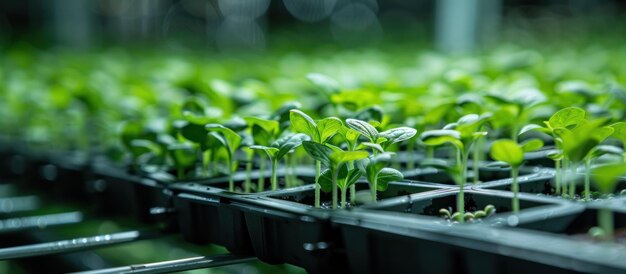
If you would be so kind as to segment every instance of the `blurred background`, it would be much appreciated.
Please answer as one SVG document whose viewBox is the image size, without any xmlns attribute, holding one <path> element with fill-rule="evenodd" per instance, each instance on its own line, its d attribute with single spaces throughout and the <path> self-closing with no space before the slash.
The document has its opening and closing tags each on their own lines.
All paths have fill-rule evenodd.
<svg viewBox="0 0 626 274">
<path fill-rule="evenodd" d="M 25 0 L 21 1 L 1 1 L 0 6 L 0 45 L 5 48 L 25 43 L 37 48 L 64 47 L 83 49 L 147 44 L 164 48 L 225 51 L 236 50 L 262 51 L 285 45 L 277 41 L 288 39 L 318 46 L 336 45 L 342 47 L 350 47 L 402 40 L 450 52 L 464 52 L 506 41 L 521 43 L 537 43 L 537 37 L 542 35 L 556 40 L 589 39 L 590 33 L 601 35 L 603 31 L 624 31 L 624 22 L 620 17 L 626 8 L 626 2 L 617 0 L 586 1 L 582 0 L 438 0 L 385 0 L 146 0 L 55 0 Z"/>
<path fill-rule="evenodd" d="M 11 148 L 24 146 L 34 152 L 65 151 L 89 152 L 87 160 L 103 155 L 122 164 L 130 158 L 120 141 L 120 126 L 128 121 L 138 121 L 151 132 L 169 135 L 171 122 L 181 118 L 181 106 L 188 97 L 200 97 L 211 103 L 202 114 L 218 120 L 242 116 L 259 116 L 271 113 L 287 102 L 302 101 L 308 110 L 325 116 L 335 103 L 355 112 L 380 104 L 392 122 L 416 125 L 415 117 L 422 116 L 438 105 L 456 100 L 469 91 L 496 91 L 500 93 L 539 90 L 557 100 L 551 103 L 559 107 L 588 104 L 587 110 L 604 110 L 591 99 L 615 89 L 618 117 L 623 117 L 626 92 L 620 85 L 626 81 L 624 61 L 626 54 L 626 0 L 211 0 L 0 0 L 0 138 L 6 139 Z M 65 261 L 78 262 L 77 269 L 93 269 L 225 252 L 223 248 L 190 245 L 179 238 L 107 248 L 89 256 L 80 254 Z M 114 221 L 98 216 L 95 220 L 54 232 L 64 238 L 136 228 L 135 220 Z M 286 265 L 273 266 L 255 263 L 212 270 L 199 270 L 193 273 L 304 273 L 303 269 Z M 52 260 L 47 263 L 0 261 L 0 273 L 39 273 L 28 267 L 60 266 L 61 262 Z M 307 80 L 305 75 L 316 71 L 336 79 L 341 92 L 326 94 Z M 84 209 L 84 205 L 56 207 L 47 206 L 38 213 Z"/>
</svg>

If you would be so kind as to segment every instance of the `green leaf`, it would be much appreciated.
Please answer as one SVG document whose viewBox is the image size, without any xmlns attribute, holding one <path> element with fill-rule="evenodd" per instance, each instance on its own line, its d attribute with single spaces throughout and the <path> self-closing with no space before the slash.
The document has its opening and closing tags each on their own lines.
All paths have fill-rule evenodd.
<svg viewBox="0 0 626 274">
<path fill-rule="evenodd" d="M 375 142 L 378 137 L 378 131 L 373 126 L 366 122 L 361 120 L 351 119 L 346 119 L 346 122 L 347 126 L 353 129 L 358 132 L 362 135 L 368 138 L 371 142 Z"/>
<path fill-rule="evenodd" d="M 383 148 L 382 148 L 380 144 L 377 144 L 369 142 L 364 142 L 360 144 L 362 145 L 360 146 L 367 147 L 371 148 L 381 153 L 383 153 L 385 152 Z"/>
<path fill-rule="evenodd" d="M 377 183 L 377 191 L 385 191 L 388 187 L 389 182 L 404 180 L 403 174 L 399 171 L 395 169 L 391 168 L 382 168 L 378 174 Z"/>
<path fill-rule="evenodd" d="M 186 168 L 192 166 L 196 163 L 197 159 L 197 155 L 196 147 L 191 144 L 187 143 L 179 143 L 173 144 L 168 146 L 168 151 L 176 167 L 182 168 Z"/>
<path fill-rule="evenodd" d="M 585 118 L 586 113 L 583 109 L 576 107 L 568 107 L 558 111 L 550 117 L 548 123 L 551 128 L 566 128 L 572 126 L 577 125 L 582 122 Z"/>
<path fill-rule="evenodd" d="M 279 122 L 274 120 L 269 120 L 251 116 L 247 116 L 249 117 L 244 117 L 244 120 L 251 126 L 255 125 L 259 127 L 265 131 L 266 132 L 273 136 L 277 134 L 279 129 Z"/>
<path fill-rule="evenodd" d="M 610 125 L 614 130 L 613 134 L 611 136 L 621 141 L 623 146 L 625 146 L 626 148 L 626 122 L 620 122 Z"/>
<path fill-rule="evenodd" d="M 386 146 L 407 140 L 415 136 L 417 132 L 415 129 L 407 127 L 399 127 L 397 128 L 389 129 L 389 130 L 379 133 L 379 136 L 383 137 L 387 139 L 385 143 Z"/>
<path fill-rule="evenodd" d="M 478 131 L 482 125 L 488 121 L 491 117 L 491 113 L 486 113 L 482 115 L 473 114 L 469 114 L 462 117 L 458 120 L 454 129 L 460 133 L 461 139 L 465 140 L 468 139 L 474 139 L 474 133 Z"/>
<path fill-rule="evenodd" d="M 305 150 L 308 154 L 310 156 L 314 159 L 321 162 L 323 166 L 330 167 L 331 165 L 330 155 L 334 152 L 331 148 L 323 144 L 318 143 L 310 141 L 303 141 L 302 144 Z"/>
<path fill-rule="evenodd" d="M 316 122 L 309 116 L 303 112 L 293 108 L 290 112 L 290 116 L 291 126 L 294 132 L 301 133 L 305 134 L 311 137 L 313 141 L 321 143 L 320 139 L 320 135 L 318 131 Z"/>
<path fill-rule="evenodd" d="M 162 155 L 162 151 L 160 146 L 156 143 L 152 141 L 143 139 L 135 139 L 137 140 L 132 140 L 130 144 L 130 150 L 134 157 L 136 158 L 143 154 L 148 153 L 152 153 L 155 155 Z"/>
<path fill-rule="evenodd" d="M 322 191 L 327 193 L 332 192 L 332 172 L 330 169 L 326 169 L 321 172 L 318 182 L 320 186 Z"/>
<path fill-rule="evenodd" d="M 543 147 L 544 146 L 544 142 L 541 139 L 533 138 L 522 143 L 521 146 L 524 152 L 531 152 L 539 149 Z"/>
<path fill-rule="evenodd" d="M 336 167 L 346 162 L 359 160 L 365 158 L 369 156 L 369 153 L 365 151 L 334 151 L 330 156 L 331 163 Z"/>
<path fill-rule="evenodd" d="M 183 118 L 191 123 L 203 125 L 204 124 L 216 121 L 218 117 L 222 114 L 220 109 L 216 108 L 212 108 L 208 107 L 206 103 L 202 99 L 195 97 L 188 98 L 182 105 L 181 108 Z"/>
<path fill-rule="evenodd" d="M 232 156 L 237 149 L 240 145 L 242 141 L 242 137 L 232 130 L 228 128 L 218 124 L 209 124 L 204 127 L 208 130 L 213 131 L 219 133 L 223 136 L 225 143 L 230 154 Z"/>
<path fill-rule="evenodd" d="M 385 153 L 374 156 L 372 156 L 357 162 L 358 168 L 363 170 L 369 182 L 372 183 L 381 170 L 391 161 L 391 153 Z"/>
<path fill-rule="evenodd" d="M 460 141 L 461 136 L 459 132 L 455 130 L 449 130 L 443 129 L 441 130 L 431 130 L 423 132 L 420 137 L 423 143 L 429 146 L 438 146 L 446 143 L 450 143 L 461 149 L 463 148 L 463 144 Z"/>
<path fill-rule="evenodd" d="M 539 125 L 533 124 L 529 124 L 525 126 L 519 131 L 518 135 L 521 135 L 527 132 L 535 130 L 536 131 L 542 132 L 547 134 L 551 134 L 552 133 L 550 129 L 543 127 Z"/>
<path fill-rule="evenodd" d="M 302 133 L 295 134 L 289 134 L 275 141 L 272 146 L 279 149 L 275 156 L 277 161 L 281 159 L 292 150 L 295 149 L 301 145 L 303 141 L 306 141 L 310 139 L 308 136 Z"/>
<path fill-rule="evenodd" d="M 343 124 L 339 118 L 333 117 L 328 117 L 317 121 L 317 129 L 320 137 L 319 142 L 324 143 L 334 136 L 342 128 Z M 358 134 L 355 139 L 358 138 Z"/>
<path fill-rule="evenodd" d="M 345 176 L 344 185 L 344 189 L 358 182 L 358 181 L 363 175 L 362 171 L 361 171 L 358 169 L 351 169 L 353 170 L 349 170 L 346 177 Z"/>
<path fill-rule="evenodd" d="M 506 139 L 501 139 L 503 140 L 498 140 L 493 143 L 490 154 L 493 159 L 500 161 L 505 162 L 514 167 L 519 167 L 523 163 L 524 157 L 524 152 L 522 148 L 515 141 Z"/>
<path fill-rule="evenodd" d="M 579 163 L 590 154 L 591 150 L 603 141 L 612 131 L 603 126 L 607 119 L 596 119 L 594 120 L 582 123 L 571 131 L 564 128 L 557 128 L 553 131 L 563 140 L 563 149 L 564 155 L 566 155 L 568 159 L 575 163 Z"/>
<path fill-rule="evenodd" d="M 613 163 L 594 168 L 591 174 L 596 184 L 599 191 L 605 194 L 610 194 L 614 192 L 618 181 L 620 176 L 626 175 L 626 163 Z"/>
<path fill-rule="evenodd" d="M 122 125 L 120 135 L 122 143 L 127 149 L 131 149 L 131 142 L 136 139 L 156 140 L 156 133 L 149 133 L 144 130 L 143 124 L 137 121 L 127 121 Z"/>
<path fill-rule="evenodd" d="M 289 126 L 288 120 L 289 122 L 291 118 L 291 110 L 296 110 L 300 108 L 301 108 L 301 104 L 298 102 L 285 102 L 280 108 L 273 112 L 271 116 L 270 115 L 270 120 L 274 120 L 279 122 L 280 126 L 281 125 Z"/>
<path fill-rule="evenodd" d="M 265 151 L 269 158 L 271 159 L 275 159 L 276 157 L 276 155 L 279 151 L 279 149 L 275 147 L 263 146 L 258 145 L 255 145 L 248 147 L 255 150 L 260 150 Z"/>
<path fill-rule="evenodd" d="M 591 152 L 588 157 L 592 158 L 591 159 L 599 157 L 606 154 L 615 155 L 621 155 L 625 152 L 622 148 L 610 145 L 597 145 Z"/>
<path fill-rule="evenodd" d="M 548 151 L 546 152 L 546 156 L 551 159 L 557 161 L 561 160 L 564 158 L 564 154 L 563 154 L 562 150 L 553 149 L 553 150 Z"/>
</svg>

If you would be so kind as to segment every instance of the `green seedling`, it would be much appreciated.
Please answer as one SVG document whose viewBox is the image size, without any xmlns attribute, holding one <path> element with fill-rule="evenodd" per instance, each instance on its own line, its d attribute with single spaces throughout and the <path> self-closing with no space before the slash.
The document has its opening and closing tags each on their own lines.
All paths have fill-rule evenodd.
<svg viewBox="0 0 626 274">
<path fill-rule="evenodd" d="M 614 154 L 622 154 L 621 149 L 609 146 L 598 146 L 613 133 L 614 129 L 608 126 L 602 126 L 606 123 L 606 119 L 597 119 L 590 121 L 585 121 L 575 128 L 571 130 L 563 128 L 555 129 L 556 134 L 562 139 L 563 153 L 571 162 L 571 173 L 574 178 L 571 178 L 570 197 L 574 197 L 575 193 L 575 176 L 577 167 L 584 163 L 586 168 L 585 177 L 585 184 L 584 189 L 585 200 L 590 200 L 591 193 L 590 188 L 590 183 L 591 161 L 595 158 L 607 153 Z"/>
<path fill-rule="evenodd" d="M 386 167 L 391 160 L 392 153 L 384 152 L 380 146 L 376 145 L 380 153 L 376 155 L 372 154 L 368 158 L 358 161 L 357 164 L 362 172 L 366 175 L 370 188 L 372 200 L 375 204 L 377 200 L 377 191 L 386 191 L 389 182 L 402 180 L 404 178 L 401 172 L 395 169 Z"/>
<path fill-rule="evenodd" d="M 533 118 L 534 112 L 532 111 L 546 102 L 546 97 L 539 90 L 533 89 L 523 89 L 508 98 L 500 95 L 492 94 L 485 95 L 485 98 L 489 99 L 497 103 L 499 107 L 497 111 L 494 112 L 492 123 L 497 128 L 506 127 L 510 128 L 510 138 L 517 143 L 518 137 L 518 132 L 520 128 Z"/>
<path fill-rule="evenodd" d="M 320 184 L 323 191 L 332 191 L 332 208 L 336 209 L 338 205 L 338 187 L 342 188 L 342 208 L 345 204 L 345 195 L 347 188 L 354 184 L 362 176 L 361 172 L 357 169 L 348 170 L 347 164 L 367 157 L 369 153 L 365 151 L 346 151 L 334 146 L 326 144 L 326 145 L 310 141 L 304 141 L 303 146 L 307 153 L 316 160 L 320 161 L 322 165 L 328 167 L 328 170 L 322 173 L 320 177 Z M 331 182 L 329 188 L 327 182 Z"/>
<path fill-rule="evenodd" d="M 192 167 L 194 167 L 197 160 L 197 146 L 191 143 L 186 142 L 184 143 L 180 143 L 170 144 L 168 147 L 168 153 L 172 160 L 177 171 L 177 179 L 184 179 L 186 176 L 186 170 Z"/>
<path fill-rule="evenodd" d="M 340 119 L 334 117 L 330 117 L 315 121 L 309 116 L 300 110 L 292 109 L 290 112 L 290 118 L 292 130 L 295 132 L 302 133 L 308 135 L 312 142 L 323 144 L 327 143 L 335 134 L 339 132 L 343 125 Z M 315 190 L 315 207 L 320 207 L 320 191 L 321 187 L 319 181 L 321 173 L 321 162 L 318 160 L 315 161 L 316 171 L 315 179 L 316 183 Z"/>
<path fill-rule="evenodd" d="M 279 121 L 262 119 L 257 117 L 244 117 L 244 119 L 248 125 L 250 130 L 250 133 L 253 138 L 253 143 L 258 145 L 265 146 L 269 146 L 277 137 L 280 133 L 280 126 Z M 266 162 L 261 156 L 259 169 L 260 171 L 260 175 L 258 179 L 257 186 L 257 191 L 260 192 L 264 191 L 264 184 L 265 176 Z"/>
<path fill-rule="evenodd" d="M 287 154 L 301 145 L 303 141 L 310 139 L 307 135 L 300 133 L 295 134 L 289 134 L 273 142 L 270 146 L 254 145 L 249 147 L 252 149 L 265 151 L 271 162 L 271 189 L 275 191 L 278 187 L 277 180 L 277 169 L 278 161 L 287 155 Z"/>
<path fill-rule="evenodd" d="M 524 161 L 524 153 L 534 151 L 543 147 L 543 142 L 539 139 L 532 139 L 525 142 L 520 145 L 515 140 L 504 139 L 498 140 L 493 143 L 491 149 L 491 157 L 497 161 L 501 161 L 511 166 L 511 176 L 513 180 L 512 185 L 512 190 L 514 194 L 512 205 L 512 209 L 514 213 L 519 213 L 519 197 L 518 199 L 519 188 L 518 181 L 519 169 L 522 165 Z"/>
<path fill-rule="evenodd" d="M 615 190 L 619 177 L 626 174 L 626 163 L 613 163 L 597 167 L 593 169 L 592 174 L 598 190 L 602 193 L 606 195 L 612 194 Z M 610 209 L 600 208 L 598 211 L 598 221 L 599 227 L 603 233 L 603 240 L 612 242 L 614 233 L 613 234 L 614 227 L 613 214 Z M 599 234 L 596 230 L 595 234 Z"/>
<path fill-rule="evenodd" d="M 488 217 L 496 213 L 495 206 L 491 205 L 487 205 L 483 210 L 479 210 L 472 212 L 464 212 L 466 213 L 456 212 L 452 213 L 450 209 L 443 208 L 439 210 L 439 216 L 444 218 L 453 222 L 457 222 L 461 223 L 471 221 L 480 220 Z"/>
<path fill-rule="evenodd" d="M 237 163 L 234 157 L 236 151 L 239 147 L 241 143 L 242 139 L 237 133 L 230 129 L 222 125 L 216 124 L 209 124 L 204 127 L 209 131 L 208 136 L 217 140 L 221 144 L 221 148 L 226 152 L 227 158 L 227 163 L 229 179 L 229 191 L 233 192 L 234 188 L 233 173 L 237 167 Z"/>
<path fill-rule="evenodd" d="M 555 161 L 555 166 L 557 175 L 556 179 L 557 193 L 561 193 L 566 196 L 568 192 L 568 184 L 562 181 L 565 179 L 564 172 L 569 169 L 569 159 L 566 154 L 563 153 L 563 139 L 558 135 L 559 129 L 573 129 L 585 121 L 586 111 L 577 107 L 567 107 L 558 111 L 551 116 L 548 121 L 544 121 L 544 127 L 536 124 L 528 124 L 521 129 L 518 136 L 530 131 L 538 131 L 546 134 L 552 137 L 556 146 L 557 151 L 561 152 L 553 154 L 548 156 Z M 562 185 L 562 189 L 558 187 Z"/>
<path fill-rule="evenodd" d="M 472 145 L 477 139 L 487 135 L 487 132 L 479 131 L 483 124 L 489 120 L 491 116 L 489 113 L 481 115 L 471 114 L 463 116 L 455 123 L 447 125 L 441 130 L 434 130 L 426 131 L 419 136 L 424 145 L 436 147 L 446 144 L 451 144 L 456 150 L 456 163 L 452 168 L 446 164 L 438 166 L 448 170 L 451 174 L 455 181 L 460 187 L 460 191 L 457 200 L 457 207 L 458 211 L 464 214 L 464 188 L 466 181 L 468 156 Z M 426 164 L 435 163 L 434 161 Z"/>
</svg>

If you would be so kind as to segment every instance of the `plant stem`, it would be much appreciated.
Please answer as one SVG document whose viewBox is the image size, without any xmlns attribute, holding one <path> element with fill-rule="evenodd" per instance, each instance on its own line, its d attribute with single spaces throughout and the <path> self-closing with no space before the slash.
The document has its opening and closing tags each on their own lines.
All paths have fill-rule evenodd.
<svg viewBox="0 0 626 274">
<path fill-rule="evenodd" d="M 354 204 L 356 200 L 356 184 L 352 184 L 350 187 L 350 203 Z M 354 161 L 353 163 L 352 161 L 348 163 L 348 170 L 350 170 L 354 169 Z"/>
<path fill-rule="evenodd" d="M 560 171 L 561 171 L 562 189 L 562 195 L 565 197 L 568 193 L 568 183 L 569 178 L 567 178 L 567 174 L 569 171 L 569 161 L 565 158 L 563 158 L 563 165 Z"/>
<path fill-rule="evenodd" d="M 556 195 L 559 195 L 561 192 L 561 160 L 555 160 L 555 169 L 556 173 L 555 176 L 556 192 L 555 190 Z"/>
<path fill-rule="evenodd" d="M 319 183 L 319 180 L 321 172 L 321 162 L 317 160 L 315 162 L 316 166 L 315 183 L 315 207 L 318 208 L 320 207 L 320 194 L 321 187 Z"/>
<path fill-rule="evenodd" d="M 177 169 L 177 175 L 178 179 L 183 179 L 185 176 L 184 168 L 180 167 L 178 168 Z"/>
<path fill-rule="evenodd" d="M 341 191 L 341 208 L 345 208 L 346 206 L 346 195 L 347 189 L 342 189 L 344 188 L 340 189 Z"/>
<path fill-rule="evenodd" d="M 337 208 L 337 204 L 338 196 L 337 198 L 338 192 L 337 194 L 338 184 L 337 182 L 338 174 L 339 167 L 335 168 L 331 171 L 332 175 L 332 208 L 335 209 Z"/>
<path fill-rule="evenodd" d="M 602 208 L 598 210 L 598 222 L 599 226 L 603 229 L 605 233 L 605 237 L 604 240 L 607 241 L 613 241 L 613 236 L 614 232 L 613 231 L 614 227 L 613 216 L 613 212 L 608 209 Z"/>
<path fill-rule="evenodd" d="M 246 193 L 250 193 L 251 181 L 251 179 L 252 161 L 250 158 L 249 160 L 246 164 L 246 178 L 244 182 L 244 192 Z"/>
<path fill-rule="evenodd" d="M 234 185 L 233 170 L 232 161 L 230 165 L 229 163 L 229 190 L 230 192 L 234 192 Z"/>
<path fill-rule="evenodd" d="M 295 167 L 297 163 L 296 161 L 297 159 L 295 156 L 295 154 L 292 154 L 290 158 L 289 165 L 289 174 L 291 178 L 291 187 L 296 186 L 297 181 L 297 177 L 295 173 Z"/>
<path fill-rule="evenodd" d="M 426 151 L 426 160 L 429 160 L 434 158 L 434 147 L 432 146 L 427 146 Z"/>
<path fill-rule="evenodd" d="M 571 172 L 570 170 L 571 175 L 571 179 L 569 183 L 570 183 L 569 190 L 569 194 L 572 200 L 574 197 L 576 193 L 576 176 L 577 166 L 575 163 L 571 163 L 570 166 Z"/>
<path fill-rule="evenodd" d="M 209 166 L 210 162 L 211 152 L 210 150 L 207 150 L 202 153 L 202 159 L 203 169 L 205 173 L 206 177 L 207 176 L 210 174 L 209 170 Z"/>
<path fill-rule="evenodd" d="M 458 164 L 460 169 L 459 187 L 459 194 L 457 197 L 457 210 L 461 215 L 465 215 L 464 204 L 464 186 L 466 182 L 467 178 L 467 170 L 468 152 L 457 148 L 457 159 L 462 159 Z M 464 218 L 461 218 L 460 223 L 464 222 Z"/>
<path fill-rule="evenodd" d="M 414 139 L 410 139 L 407 144 L 408 159 L 407 160 L 407 169 L 410 170 L 414 170 L 415 168 L 415 158 L 414 151 L 415 141 Z"/>
<path fill-rule="evenodd" d="M 377 202 L 377 180 L 378 174 L 375 174 L 373 177 L 373 182 L 371 182 L 372 185 L 370 186 L 371 190 L 371 192 L 372 202 L 375 203 Z"/>
<path fill-rule="evenodd" d="M 591 159 L 589 158 L 587 159 L 585 159 L 585 174 L 584 183 L 585 199 L 586 201 L 590 201 L 591 200 L 590 189 L 590 184 L 591 164 Z"/>
<path fill-rule="evenodd" d="M 278 190 L 277 189 L 278 185 L 277 184 L 277 175 L 276 173 L 278 161 L 277 159 L 272 159 L 271 182 L 271 187 L 272 191 Z"/>
<path fill-rule="evenodd" d="M 513 213 L 518 213 L 520 208 L 519 207 L 519 200 L 518 196 L 519 192 L 519 186 L 518 182 L 519 168 L 518 166 L 511 168 L 511 176 L 513 179 L 512 186 L 512 190 L 514 194 L 513 200 L 512 203 L 512 207 Z"/>
<path fill-rule="evenodd" d="M 289 160 L 290 156 L 287 154 L 285 155 L 284 164 L 284 173 L 285 187 L 287 188 L 291 187 L 291 179 L 289 165 Z"/>
<path fill-rule="evenodd" d="M 479 147 L 480 140 L 479 140 L 474 144 L 473 151 L 473 170 L 474 174 L 473 181 L 474 184 L 478 184 L 479 182 L 479 157 L 479 153 L 480 145 Z"/>
<path fill-rule="evenodd" d="M 257 184 L 257 192 L 263 192 L 264 190 L 265 164 L 265 160 L 262 156 L 264 155 L 261 155 L 260 159 L 259 176 Z"/>
</svg>

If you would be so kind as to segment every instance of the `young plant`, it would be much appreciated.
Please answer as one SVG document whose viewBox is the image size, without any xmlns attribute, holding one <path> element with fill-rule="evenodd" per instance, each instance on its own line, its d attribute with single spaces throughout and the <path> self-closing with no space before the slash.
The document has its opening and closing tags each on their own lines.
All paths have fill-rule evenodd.
<svg viewBox="0 0 626 274">
<path fill-rule="evenodd" d="M 576 171 L 579 166 L 584 163 L 586 169 L 585 176 L 584 194 L 587 201 L 591 199 L 590 184 L 591 160 L 595 158 L 607 153 L 614 154 L 620 154 L 623 152 L 615 147 L 598 145 L 612 134 L 614 129 L 608 126 L 602 126 L 606 123 L 606 119 L 598 119 L 590 121 L 586 121 L 577 127 L 571 130 L 563 128 L 554 129 L 563 142 L 563 154 L 571 161 L 572 167 L 571 176 L 570 197 L 574 198 L 575 192 L 575 183 Z"/>
<path fill-rule="evenodd" d="M 447 125 L 441 130 L 434 130 L 426 131 L 419 136 L 424 145 L 436 147 L 446 144 L 452 144 L 456 151 L 456 164 L 452 168 L 444 164 L 442 167 L 446 168 L 451 174 L 455 181 L 460 187 L 460 191 L 457 197 L 457 210 L 464 215 L 464 188 L 467 178 L 467 165 L 469 152 L 473 143 L 479 138 L 485 136 L 487 132 L 478 131 L 481 126 L 490 119 L 490 114 L 476 115 L 478 114 L 470 114 L 462 117 L 455 123 Z"/>
<path fill-rule="evenodd" d="M 613 163 L 594 168 L 592 175 L 599 191 L 604 194 L 612 194 L 615 190 L 619 176 L 626 174 L 626 164 L 622 163 Z M 611 209 L 601 208 L 598 211 L 598 224 L 601 231 L 602 238 L 606 241 L 613 241 L 613 229 L 614 227 L 613 216 Z"/>
<path fill-rule="evenodd" d="M 269 146 L 254 145 L 249 147 L 252 149 L 265 151 L 265 152 L 271 161 L 271 189 L 276 190 L 278 186 L 277 181 L 277 169 L 278 161 L 282 159 L 287 154 L 301 145 L 303 141 L 310 139 L 307 135 L 300 133 L 295 134 L 289 134 L 275 141 Z"/>
<path fill-rule="evenodd" d="M 376 155 L 372 154 L 368 158 L 358 161 L 359 169 L 366 174 L 366 177 L 369 183 L 372 201 L 374 204 L 377 200 L 377 191 L 386 191 L 389 182 L 402 180 L 404 178 L 401 172 L 392 168 L 386 167 L 391 160 L 392 153 L 384 152 L 379 145 L 373 145 L 374 149 L 378 150 L 379 154 Z"/>
<path fill-rule="evenodd" d="M 496 209 L 494 205 L 488 204 L 483 210 L 479 210 L 472 212 L 465 212 L 464 214 L 457 212 L 452 213 L 451 209 L 443 208 L 439 210 L 439 215 L 447 220 L 455 222 L 464 222 L 469 221 L 480 220 L 488 217 L 496 213 Z"/>
<path fill-rule="evenodd" d="M 256 117 L 244 117 L 244 119 L 248 125 L 250 130 L 250 134 L 253 138 L 253 143 L 257 145 L 264 146 L 269 146 L 277 137 L 280 133 L 280 125 L 278 121 L 272 120 L 268 120 Z M 265 176 L 266 162 L 261 156 L 260 163 L 259 172 L 260 172 L 257 184 L 257 191 L 260 192 L 264 191 L 264 184 Z"/>
<path fill-rule="evenodd" d="M 234 188 L 233 173 L 237 167 L 237 163 L 234 157 L 236 151 L 239 147 L 241 143 L 242 139 L 239 135 L 232 130 L 222 125 L 216 124 L 209 124 L 204 127 L 209 131 L 208 135 L 211 138 L 213 138 L 219 142 L 226 153 L 227 157 L 227 163 L 229 179 L 229 191 L 233 192 Z"/>
<path fill-rule="evenodd" d="M 369 141 L 361 144 L 372 149 L 372 156 L 362 164 L 362 170 L 366 173 L 372 194 L 372 201 L 376 202 L 377 191 L 382 191 L 386 190 L 389 180 L 400 180 L 403 178 L 400 172 L 391 168 L 385 168 L 388 164 L 391 158 L 390 154 L 378 158 L 379 153 L 384 153 L 389 146 L 411 139 L 416 135 L 417 131 L 413 128 L 403 127 L 392 128 L 382 132 L 380 132 L 371 124 L 361 120 L 355 119 L 347 119 L 346 123 L 353 131 L 358 132 L 361 136 L 365 136 Z M 349 146 L 353 144 L 349 140 Z M 359 136 L 352 136 L 357 138 Z"/>
<path fill-rule="evenodd" d="M 533 89 L 521 89 L 512 96 L 510 97 L 505 97 L 500 95 L 492 94 L 485 95 L 485 98 L 490 99 L 498 104 L 499 108 L 494 114 L 492 122 L 496 127 L 508 127 L 510 130 L 510 138 L 517 143 L 518 137 L 518 132 L 520 128 L 533 118 L 533 110 L 546 101 L 546 97 L 539 90 Z"/>
<path fill-rule="evenodd" d="M 555 179 L 557 188 L 556 193 L 562 192 L 563 196 L 567 194 L 568 186 L 563 180 L 565 177 L 563 172 L 569 168 L 569 160 L 563 152 L 563 140 L 557 133 L 559 129 L 573 129 L 585 121 L 586 111 L 577 107 L 568 107 L 558 111 L 551 116 L 548 121 L 544 121 L 545 127 L 534 124 L 529 124 L 523 127 L 518 135 L 521 135 L 527 132 L 535 130 L 550 135 L 553 139 L 558 152 L 548 156 L 555 161 L 555 167 L 557 175 Z M 562 186 L 562 189 L 558 186 Z"/>
<path fill-rule="evenodd" d="M 177 172 L 177 179 L 184 179 L 186 176 L 186 170 L 190 168 L 195 166 L 197 159 L 197 146 L 188 142 L 181 143 L 176 143 L 168 145 L 168 151 L 169 155 L 173 161 L 175 167 Z"/>
<path fill-rule="evenodd" d="M 330 117 L 315 121 L 309 116 L 300 110 L 292 109 L 290 112 L 290 118 L 292 131 L 305 134 L 309 136 L 312 142 L 323 144 L 327 143 L 340 129 L 343 125 L 340 119 L 334 117 Z M 321 163 L 319 160 L 315 160 L 316 168 L 315 183 L 316 181 L 315 190 L 315 207 L 320 207 L 320 191 L 321 187 L 319 181 L 321 173 Z"/>
<path fill-rule="evenodd" d="M 520 145 L 515 140 L 503 139 L 502 140 L 498 140 L 493 143 L 491 149 L 491 157 L 495 160 L 504 162 L 511 166 L 511 176 L 513 180 L 512 185 L 512 190 L 514 194 L 512 205 L 512 209 L 514 213 L 519 213 L 519 201 L 518 197 L 519 189 L 518 181 L 519 169 L 522 166 L 524 158 L 524 153 L 533 151 L 543 147 L 543 142 L 539 139 L 532 139 Z"/>
<path fill-rule="evenodd" d="M 338 188 L 341 187 L 342 193 L 342 207 L 345 206 L 345 196 L 348 187 L 354 184 L 361 177 L 362 173 L 357 169 L 348 170 L 347 164 L 365 158 L 369 155 L 367 151 L 344 151 L 337 147 L 327 144 L 326 145 L 310 141 L 304 141 L 303 146 L 309 155 L 329 168 L 320 175 L 320 184 L 324 192 L 332 191 L 332 208 L 336 209 L 338 205 Z"/>
</svg>

